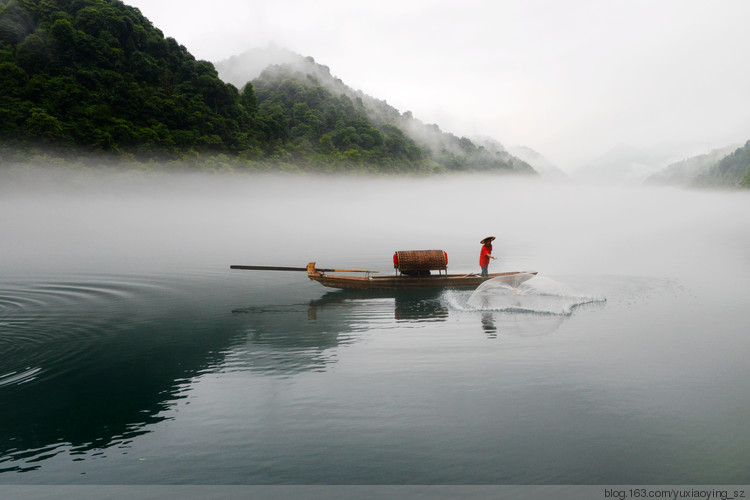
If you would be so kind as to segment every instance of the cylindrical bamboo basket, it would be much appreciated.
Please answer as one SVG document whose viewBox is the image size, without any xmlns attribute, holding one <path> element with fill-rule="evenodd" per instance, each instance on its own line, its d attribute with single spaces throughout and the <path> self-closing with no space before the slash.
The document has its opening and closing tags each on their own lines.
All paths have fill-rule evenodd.
<svg viewBox="0 0 750 500">
<path fill-rule="evenodd" d="M 407 271 L 418 271 L 441 270 L 447 269 L 447 254 L 442 250 L 411 250 L 409 251 L 397 251 L 394 264 L 397 269 L 402 272 Z"/>
</svg>

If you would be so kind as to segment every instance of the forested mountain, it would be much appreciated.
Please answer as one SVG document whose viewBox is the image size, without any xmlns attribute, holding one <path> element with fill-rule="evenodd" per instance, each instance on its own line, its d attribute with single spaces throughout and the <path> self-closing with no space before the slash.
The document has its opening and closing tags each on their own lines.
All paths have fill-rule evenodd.
<svg viewBox="0 0 750 500">
<path fill-rule="evenodd" d="M 237 86 L 222 81 L 212 63 L 197 60 L 173 38 L 167 38 L 136 9 L 116 0 L 0 0 L 0 146 L 5 157 L 27 155 L 43 146 L 52 148 L 56 155 L 75 157 L 83 152 L 104 152 L 142 162 L 158 162 L 167 159 L 195 159 L 220 155 L 221 161 L 238 168 L 292 168 L 402 172 L 423 172 L 469 170 L 534 173 L 530 166 L 502 151 L 492 151 L 423 124 L 380 101 L 355 92 L 331 76 L 327 68 L 306 59 L 309 72 L 286 66 L 269 67 L 255 82 Z"/>
<path fill-rule="evenodd" d="M 736 150 L 737 145 L 714 150 L 706 154 L 696 156 L 671 164 L 665 168 L 653 174 L 644 181 L 644 184 L 658 186 L 680 186 L 685 187 L 691 185 L 697 177 L 710 169 L 716 165 L 729 154 Z"/>
<path fill-rule="evenodd" d="M 742 147 L 737 149 L 732 153 L 723 158 L 720 162 L 695 178 L 691 185 L 695 187 L 737 187 L 750 188 L 750 140 Z"/>
<path fill-rule="evenodd" d="M 328 162 L 333 165 L 349 163 L 375 165 L 388 170 L 415 170 L 425 165 L 422 152 L 414 142 L 405 137 L 402 131 L 396 127 L 376 126 L 369 120 L 360 102 L 356 102 L 341 94 L 336 94 L 321 85 L 317 79 L 311 75 L 295 71 L 287 66 L 271 66 L 262 73 L 261 77 L 244 88 L 254 87 L 260 114 L 270 117 L 275 125 L 275 146 L 273 156 L 289 160 L 324 164 Z"/>
<path fill-rule="evenodd" d="M 5 143 L 25 144 L 32 141 L 82 150 L 126 152 L 141 156 L 168 155 L 193 151 L 256 152 L 266 142 L 264 121 L 243 105 L 243 98 L 235 87 L 221 82 L 212 63 L 197 60 L 173 39 L 167 38 L 134 8 L 115 0 L 0 0 L 0 138 Z"/>
<path fill-rule="evenodd" d="M 259 106 L 263 115 L 271 114 L 271 105 L 278 104 L 276 110 L 288 120 L 288 131 L 293 153 L 307 158 L 331 154 L 336 162 L 346 158 L 358 158 L 392 167 L 397 164 L 418 164 L 430 170 L 466 171 L 475 170 L 535 174 L 534 170 L 525 162 L 509 154 L 499 143 L 479 145 L 469 139 L 441 131 L 437 125 L 427 125 L 414 118 L 411 112 L 402 113 L 388 104 L 349 87 L 332 75 L 328 67 L 316 63 L 313 58 L 299 55 L 287 50 L 273 47 L 266 49 L 255 49 L 244 54 L 216 63 L 220 77 L 241 88 L 249 82 L 254 86 Z M 275 61 L 283 63 L 269 66 L 261 72 L 263 65 Z"/>
</svg>

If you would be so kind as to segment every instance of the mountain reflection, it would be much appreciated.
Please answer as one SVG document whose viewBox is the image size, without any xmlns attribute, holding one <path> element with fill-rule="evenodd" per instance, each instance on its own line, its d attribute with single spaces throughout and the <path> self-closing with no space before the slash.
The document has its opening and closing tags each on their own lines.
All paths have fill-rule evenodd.
<svg viewBox="0 0 750 500">
<path fill-rule="evenodd" d="M 217 318 L 193 305 L 203 297 L 189 293 L 185 285 L 163 282 L 158 283 L 143 277 L 100 276 L 84 280 L 42 280 L 4 285 L 0 292 L 0 410 L 0 472 L 37 470 L 45 460 L 65 451 L 75 456 L 115 446 L 126 448 L 134 437 L 148 432 L 149 426 L 168 418 L 168 411 L 179 398 L 193 377 L 213 369 L 224 360 L 226 350 L 240 334 L 231 315 Z"/>
<path fill-rule="evenodd" d="M 51 377 L 0 388 L 0 398 L 3 410 L 0 414 L 0 457 L 0 472 L 33 470 L 39 467 L 38 460 L 28 460 L 39 455 L 53 455 L 67 447 L 73 455 L 113 446 L 126 447 L 129 440 L 148 431 L 146 426 L 165 420 L 165 410 L 182 397 L 181 392 L 190 378 L 216 365 L 223 357 L 222 353 L 236 333 L 222 324 L 210 329 L 196 329 L 180 321 L 162 322 L 135 331 L 123 332 L 116 337 L 87 342 L 86 348 L 90 354 L 68 362 L 66 367 L 50 367 L 51 371 L 59 368 L 61 373 Z M 36 359 L 38 363 L 45 367 L 45 359 Z"/>
</svg>

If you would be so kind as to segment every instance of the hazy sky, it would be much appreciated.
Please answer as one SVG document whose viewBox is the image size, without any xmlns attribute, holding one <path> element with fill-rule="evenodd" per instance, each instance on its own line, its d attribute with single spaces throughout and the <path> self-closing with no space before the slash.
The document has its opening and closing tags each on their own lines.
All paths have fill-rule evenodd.
<svg viewBox="0 0 750 500">
<path fill-rule="evenodd" d="M 572 167 L 621 143 L 645 148 L 673 142 L 689 144 L 698 152 L 750 140 L 750 0 L 463 0 L 388 0 L 370 1 L 340 0 L 123 0 L 141 10 L 158 28 L 188 48 L 198 58 L 215 62 L 272 43 L 313 58 L 352 87 L 385 101 L 401 111 L 412 111 L 416 118 L 458 135 L 494 137 L 508 147 L 526 144 L 563 168 Z"/>
</svg>

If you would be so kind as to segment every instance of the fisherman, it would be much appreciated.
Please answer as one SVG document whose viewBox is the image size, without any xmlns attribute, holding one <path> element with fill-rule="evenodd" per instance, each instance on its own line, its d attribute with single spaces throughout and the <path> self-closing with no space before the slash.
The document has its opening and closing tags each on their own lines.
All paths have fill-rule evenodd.
<svg viewBox="0 0 750 500">
<path fill-rule="evenodd" d="M 482 245 L 479 262 L 481 270 L 481 276 L 485 277 L 488 276 L 488 267 L 490 259 L 495 259 L 497 258 L 491 255 L 492 249 L 492 242 L 496 238 L 493 236 L 489 236 L 481 240 Z"/>
</svg>

